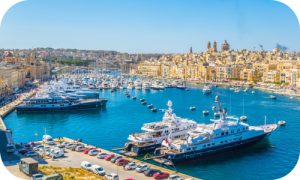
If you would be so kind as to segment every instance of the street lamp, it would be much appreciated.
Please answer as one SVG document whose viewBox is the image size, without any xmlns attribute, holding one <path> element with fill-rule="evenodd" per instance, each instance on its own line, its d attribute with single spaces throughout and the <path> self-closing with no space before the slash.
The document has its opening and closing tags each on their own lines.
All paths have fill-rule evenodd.
<svg viewBox="0 0 300 180">
<path fill-rule="evenodd" d="M 36 131 L 35 135 L 36 137 L 36 141 L 37 143 L 37 138 L 38 134 Z"/>
</svg>

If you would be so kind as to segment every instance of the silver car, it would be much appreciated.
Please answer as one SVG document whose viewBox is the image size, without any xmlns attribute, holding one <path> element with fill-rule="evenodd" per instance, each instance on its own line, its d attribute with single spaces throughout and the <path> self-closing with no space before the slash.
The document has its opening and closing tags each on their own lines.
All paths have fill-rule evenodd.
<svg viewBox="0 0 300 180">
<path fill-rule="evenodd" d="M 99 150 L 93 149 L 91 150 L 87 153 L 91 156 L 94 156 L 98 154 L 99 154 Z"/>
<path fill-rule="evenodd" d="M 24 155 L 27 157 L 37 156 L 38 153 L 33 151 L 29 151 Z"/>
</svg>

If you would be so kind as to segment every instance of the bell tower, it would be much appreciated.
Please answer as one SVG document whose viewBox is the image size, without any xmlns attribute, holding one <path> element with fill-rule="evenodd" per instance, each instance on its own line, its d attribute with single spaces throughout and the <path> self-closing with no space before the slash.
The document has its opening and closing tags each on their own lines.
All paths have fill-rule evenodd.
<svg viewBox="0 0 300 180">
<path fill-rule="evenodd" d="M 213 52 L 217 52 L 217 45 L 216 41 L 214 41 L 213 46 Z"/>
<path fill-rule="evenodd" d="M 210 40 L 207 44 L 207 52 L 209 52 L 211 48 L 211 45 Z"/>
</svg>

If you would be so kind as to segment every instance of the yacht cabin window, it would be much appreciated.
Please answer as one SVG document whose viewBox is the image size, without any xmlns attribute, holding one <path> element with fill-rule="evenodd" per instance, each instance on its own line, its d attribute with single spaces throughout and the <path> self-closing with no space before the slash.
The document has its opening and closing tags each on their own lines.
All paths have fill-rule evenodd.
<svg viewBox="0 0 300 180">
<path fill-rule="evenodd" d="M 228 133 L 229 132 L 226 132 L 226 136 Z"/>
<path fill-rule="evenodd" d="M 224 135 L 224 132 L 222 132 L 221 135 Z"/>
<path fill-rule="evenodd" d="M 227 140 L 224 141 L 227 142 Z"/>
<path fill-rule="evenodd" d="M 231 133 L 234 133 L 234 130 L 232 130 Z"/>
<path fill-rule="evenodd" d="M 206 147 L 206 145 L 202 146 L 205 147 Z"/>
<path fill-rule="evenodd" d="M 212 145 L 215 145 L 215 143 L 212 143 Z"/>
<path fill-rule="evenodd" d="M 219 142 L 222 143 L 223 143 L 223 141 Z"/>
</svg>

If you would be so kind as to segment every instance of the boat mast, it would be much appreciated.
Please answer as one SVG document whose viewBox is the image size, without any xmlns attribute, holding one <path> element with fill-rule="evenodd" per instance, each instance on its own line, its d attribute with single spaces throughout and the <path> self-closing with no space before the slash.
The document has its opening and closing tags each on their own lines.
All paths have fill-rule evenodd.
<svg viewBox="0 0 300 180">
<path fill-rule="evenodd" d="M 267 121 L 266 113 L 265 115 L 265 128 L 266 126 L 266 119 Z"/>
</svg>

